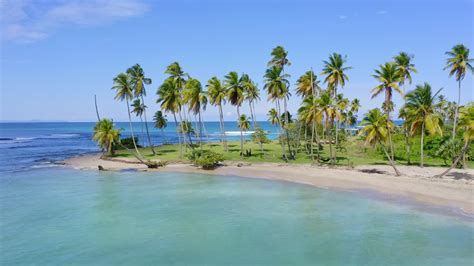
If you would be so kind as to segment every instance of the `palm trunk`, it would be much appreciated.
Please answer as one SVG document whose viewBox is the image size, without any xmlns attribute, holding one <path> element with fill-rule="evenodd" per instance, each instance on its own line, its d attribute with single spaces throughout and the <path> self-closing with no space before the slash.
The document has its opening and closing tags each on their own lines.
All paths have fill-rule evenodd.
<svg viewBox="0 0 474 266">
<path fill-rule="evenodd" d="M 394 148 L 392 138 L 391 130 L 389 126 L 389 123 L 387 123 L 387 130 L 389 142 L 390 147 L 390 151 L 391 159 L 394 160 L 395 160 L 394 155 Z M 390 107 L 387 107 L 387 111 L 386 110 L 387 116 L 388 121 L 392 121 L 390 119 L 390 111 L 388 109 Z"/>
<path fill-rule="evenodd" d="M 255 111 L 254 111 L 255 109 L 253 105 L 254 104 L 252 100 L 250 103 L 250 108 L 253 124 L 254 132 L 254 134 L 256 130 L 258 125 L 257 124 Z M 262 153 L 263 154 L 264 154 L 263 145 L 263 144 L 260 140 L 259 142 L 260 149 Z"/>
<path fill-rule="evenodd" d="M 163 128 L 161 128 L 161 131 L 163 140 L 163 144 L 166 144 L 167 142 Z"/>
<path fill-rule="evenodd" d="M 388 158 L 390 164 L 395 171 L 396 175 L 396 176 L 400 176 L 401 174 L 396 167 L 394 162 L 391 158 L 384 145 L 379 141 L 379 143 L 381 146 L 384 152 L 387 157 L 387 160 Z"/>
<path fill-rule="evenodd" d="M 221 128 L 221 134 L 223 142 L 224 148 L 224 149 L 227 153 L 228 149 L 226 138 L 224 124 L 223 117 L 223 113 L 221 104 L 219 104 L 219 112 Z"/>
<path fill-rule="evenodd" d="M 456 128 L 457 124 L 458 116 L 461 94 L 461 81 L 459 78 L 458 83 L 458 99 L 455 111 L 454 121 L 453 125 L 452 138 L 454 140 L 456 133 Z"/>
<path fill-rule="evenodd" d="M 313 147 L 314 141 L 314 136 L 315 126 L 315 122 L 313 119 L 312 123 L 311 134 L 310 144 L 311 142 L 310 148 L 311 146 L 311 158 L 314 163 L 314 145 Z"/>
<path fill-rule="evenodd" d="M 148 139 L 148 141 L 150 145 L 153 155 L 156 155 L 156 153 L 154 149 L 153 143 L 152 143 L 149 131 L 147 120 L 146 112 L 146 108 L 144 108 L 144 112 L 143 112 L 145 123 L 146 130 Z M 145 104 L 143 95 L 141 95 L 143 105 L 144 104 Z"/>
<path fill-rule="evenodd" d="M 179 157 L 182 158 L 183 152 L 181 140 L 181 138 L 178 126 L 178 122 L 176 117 L 176 113 L 174 111 L 173 113 L 174 118 L 175 122 L 175 125 L 177 133 L 179 146 L 180 152 L 180 153 Z"/>
<path fill-rule="evenodd" d="M 143 140 L 143 146 L 145 146 L 146 145 L 145 140 L 145 135 L 143 123 L 143 119 L 141 115 L 138 117 L 140 118 L 141 132 L 141 137 Z"/>
<path fill-rule="evenodd" d="M 286 161 L 288 160 L 286 154 L 285 148 L 284 145 L 284 141 L 281 135 L 282 135 L 283 131 L 282 124 L 280 120 L 281 120 L 281 114 L 280 110 L 279 99 L 276 100 L 276 104 L 278 119 L 280 133 L 279 136 L 280 142 L 282 149 L 282 157 L 284 161 Z"/>
<path fill-rule="evenodd" d="M 238 104 L 237 106 L 238 122 L 239 127 L 240 131 L 240 143 L 241 149 L 240 156 L 242 159 L 243 155 L 243 135 L 242 128 L 241 128 L 239 123 L 240 121 L 240 112 Z"/>
<path fill-rule="evenodd" d="M 249 107 L 251 115 L 253 129 L 254 131 L 256 130 L 255 119 L 252 106 L 252 102 L 250 99 L 249 103 Z"/>
<path fill-rule="evenodd" d="M 133 129 L 131 116 L 129 104 L 128 98 L 127 97 L 126 101 L 128 113 L 130 129 L 131 131 L 132 140 L 134 147 L 136 151 L 139 156 L 143 157 L 140 153 L 135 142 L 134 133 Z"/>
<path fill-rule="evenodd" d="M 289 133 L 287 128 L 289 123 L 287 108 L 287 104 L 286 95 L 283 99 L 284 103 L 284 107 L 285 121 L 285 128 L 284 128 L 286 136 L 286 140 L 290 157 L 292 159 L 294 159 L 294 155 L 291 148 L 290 142 L 290 138 Z"/>
<path fill-rule="evenodd" d="M 183 124 L 188 121 L 183 121 L 183 116 L 182 118 L 181 112 L 177 113 L 179 114 L 180 122 L 181 133 L 183 137 L 183 143 L 185 150 L 185 152 L 187 152 L 187 148 L 188 144 L 187 145 L 186 135 L 187 135 L 184 129 L 184 125 Z"/>
<path fill-rule="evenodd" d="M 202 140 L 202 125 L 201 120 L 202 122 L 201 117 L 201 110 L 199 110 L 198 115 L 199 123 L 199 127 L 200 135 L 199 133 L 200 143 L 200 149 L 202 152 L 203 147 Z"/>
<path fill-rule="evenodd" d="M 408 128 L 405 128 L 405 135 L 406 151 L 407 161 L 407 165 L 410 165 L 411 163 L 410 154 L 411 146 L 410 148 L 409 135 Z"/>
<path fill-rule="evenodd" d="M 424 167 L 424 161 L 423 163 L 424 157 L 424 133 L 425 123 L 423 120 L 421 132 L 420 150 L 420 166 L 423 167 Z"/>
<path fill-rule="evenodd" d="M 448 169 L 440 174 L 433 177 L 440 178 L 441 178 L 454 168 L 459 163 L 459 159 L 460 161 L 463 156 L 464 156 L 468 149 L 469 145 L 469 141 L 465 141 L 464 145 L 461 151 L 461 153 L 455 160 Z"/>
<path fill-rule="evenodd" d="M 97 99 L 95 94 L 94 96 L 95 108 L 98 121 L 100 121 L 100 119 L 97 103 Z"/>
</svg>

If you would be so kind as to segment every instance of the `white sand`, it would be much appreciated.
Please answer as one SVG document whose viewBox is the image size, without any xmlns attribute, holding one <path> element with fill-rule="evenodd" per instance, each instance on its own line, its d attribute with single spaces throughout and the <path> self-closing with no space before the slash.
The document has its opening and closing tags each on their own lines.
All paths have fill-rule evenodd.
<svg viewBox="0 0 474 266">
<path fill-rule="evenodd" d="M 267 163 L 252 164 L 246 163 L 230 162 L 225 166 L 212 170 L 203 170 L 189 164 L 171 164 L 159 169 L 147 169 L 144 165 L 136 163 L 133 159 L 112 160 L 102 160 L 99 155 L 88 155 L 65 160 L 66 165 L 78 169 L 97 170 L 99 164 L 108 170 L 119 170 L 131 168 L 144 171 L 169 172 L 187 172 L 237 176 L 281 180 L 305 184 L 323 188 L 343 189 L 352 190 L 367 189 L 394 196 L 401 196 L 424 203 L 433 204 L 451 208 L 459 209 L 468 215 L 474 215 L 474 170 L 470 169 L 464 170 L 454 169 L 446 178 L 440 179 L 431 177 L 442 172 L 444 168 L 434 167 L 398 166 L 403 175 L 398 177 L 393 175 L 393 170 L 390 166 L 376 165 L 358 166 L 354 169 L 321 167 L 306 165 Z M 368 171 L 373 173 L 361 172 Z"/>
</svg>

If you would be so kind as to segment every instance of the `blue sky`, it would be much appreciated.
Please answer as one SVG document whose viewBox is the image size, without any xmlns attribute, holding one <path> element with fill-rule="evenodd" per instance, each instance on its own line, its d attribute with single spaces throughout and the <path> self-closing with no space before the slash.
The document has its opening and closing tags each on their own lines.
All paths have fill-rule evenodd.
<svg viewBox="0 0 474 266">
<path fill-rule="evenodd" d="M 189 74 L 204 83 L 215 74 L 221 79 L 229 70 L 248 73 L 262 88 L 263 76 L 272 47 L 283 45 L 289 52 L 289 58 L 292 64 L 287 70 L 293 85 L 299 76 L 312 67 L 319 75 L 323 61 L 332 51 L 347 55 L 347 64 L 353 67 L 348 73 L 350 80 L 342 91 L 349 98 L 359 97 L 363 106 L 360 115 L 372 108 L 381 106 L 382 98 L 370 99 L 370 91 L 378 82 L 371 76 L 379 64 L 388 61 L 401 50 L 415 55 L 414 63 L 420 72 L 414 76 L 414 85 L 428 82 L 435 88 L 444 88 L 443 92 L 451 101 L 457 98 L 457 84 L 443 69 L 445 62 L 444 52 L 459 42 L 473 49 L 473 0 L 413 1 L 295 1 L 245 0 L 210 1 L 82 0 L 1 0 L 1 120 L 46 120 L 95 121 L 93 97 L 97 93 L 101 115 L 119 121 L 127 120 L 125 104 L 113 100 L 114 93 L 111 89 L 113 77 L 135 63 L 140 63 L 153 82 L 147 89 L 148 95 L 146 99 L 150 113 L 160 109 L 156 102 L 156 90 L 165 78 L 164 71 L 168 64 L 177 60 Z M 474 93 L 472 73 L 463 81 L 462 102 L 472 101 Z M 262 100 L 257 106 L 257 117 L 263 121 L 272 105 L 263 94 Z M 217 111 L 210 106 L 204 117 L 209 120 L 218 120 Z M 225 120 L 235 120 L 235 108 L 225 107 Z M 300 99 L 293 95 L 289 104 L 290 110 L 295 113 Z M 394 100 L 397 107 L 401 106 L 401 96 L 396 96 Z"/>
</svg>

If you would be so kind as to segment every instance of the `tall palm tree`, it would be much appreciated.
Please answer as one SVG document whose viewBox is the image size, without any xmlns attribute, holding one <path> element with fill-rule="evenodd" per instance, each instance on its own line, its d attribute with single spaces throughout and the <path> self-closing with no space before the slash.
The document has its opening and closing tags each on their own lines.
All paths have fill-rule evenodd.
<svg viewBox="0 0 474 266">
<path fill-rule="evenodd" d="M 436 176 L 440 178 L 447 174 L 451 170 L 457 165 L 459 161 L 466 153 L 469 147 L 471 142 L 474 141 L 474 103 L 470 102 L 469 104 L 464 107 L 460 109 L 459 125 L 464 131 L 463 135 L 464 143 L 463 147 L 458 157 L 454 161 L 450 167 L 442 173 Z"/>
<path fill-rule="evenodd" d="M 271 59 L 268 63 L 268 67 L 278 67 L 282 69 L 283 70 L 285 66 L 289 65 L 290 67 L 291 63 L 288 58 L 288 53 L 285 49 L 285 48 L 281 46 L 274 47 L 271 53 L 272 58 Z"/>
<path fill-rule="evenodd" d="M 165 143 L 167 142 L 166 139 L 164 132 L 164 128 L 168 127 L 167 126 L 167 119 L 165 114 L 164 116 L 162 111 L 156 111 L 154 117 L 154 124 L 155 128 L 160 129 L 162 134 L 164 144 Z"/>
<path fill-rule="evenodd" d="M 146 113 L 146 108 L 144 98 L 146 96 L 146 92 L 145 85 L 150 85 L 153 81 L 149 78 L 145 77 L 145 74 L 142 68 L 139 64 L 136 64 L 127 70 L 127 74 L 131 76 L 131 83 L 133 87 L 134 96 L 141 99 L 144 107 L 143 110 L 143 114 L 148 141 L 150 145 L 153 155 L 156 155 L 150 135 L 148 125 Z"/>
<path fill-rule="evenodd" d="M 228 151 L 228 149 L 225 132 L 223 117 L 223 113 L 222 106 L 226 101 L 227 91 L 224 85 L 218 78 L 214 76 L 208 82 L 207 86 L 210 103 L 213 105 L 218 106 L 219 114 L 220 126 L 221 136 L 225 151 Z"/>
<path fill-rule="evenodd" d="M 244 100 L 244 91 L 242 81 L 239 77 L 237 72 L 233 71 L 228 73 L 225 77 L 225 85 L 227 92 L 227 98 L 231 105 L 236 106 L 237 112 L 237 118 L 238 122 L 241 116 L 240 113 L 240 108 Z M 241 151 L 241 158 L 243 155 L 243 133 L 240 127 Z"/>
<path fill-rule="evenodd" d="M 321 92 L 320 96 L 317 102 L 318 109 L 321 114 L 324 114 L 325 120 L 325 128 L 326 134 L 329 139 L 330 155 L 331 163 L 335 165 L 336 158 L 334 158 L 332 146 L 332 134 L 329 132 L 333 129 L 335 117 L 338 116 L 338 110 L 335 105 L 334 100 L 331 96 L 331 92 L 326 90 Z"/>
<path fill-rule="evenodd" d="M 143 157 L 140 153 L 138 149 L 136 144 L 135 139 L 132 123 L 130 108 L 129 101 L 134 98 L 133 97 L 133 90 L 130 78 L 130 76 L 124 73 L 119 73 L 113 80 L 114 84 L 115 85 L 111 88 L 116 90 L 116 94 L 115 99 L 120 101 L 124 101 L 125 100 L 127 108 L 127 111 L 129 119 L 129 124 L 131 132 L 132 140 L 134 147 L 136 151 L 139 156 Z"/>
<path fill-rule="evenodd" d="M 322 123 L 323 117 L 323 112 L 320 111 L 319 106 L 319 99 L 311 95 L 309 95 L 304 98 L 301 106 L 298 111 L 298 112 L 303 123 L 306 125 L 311 123 L 311 138 L 310 143 L 311 147 L 310 154 L 313 161 L 314 159 L 314 137 L 316 133 L 317 150 L 318 149 L 317 157 L 318 163 L 320 159 L 319 152 L 319 139 L 318 132 L 315 125 Z"/>
<path fill-rule="evenodd" d="M 413 56 L 409 55 L 405 52 L 401 52 L 393 58 L 400 76 L 399 86 L 400 84 L 403 88 L 403 95 L 406 92 L 405 87 L 407 81 L 410 85 L 412 82 L 412 73 L 417 73 L 415 66 L 412 62 Z M 404 127 L 405 135 L 405 144 L 407 160 L 407 164 L 410 165 L 410 142 L 409 138 L 410 136 L 408 127 Z"/>
<path fill-rule="evenodd" d="M 332 96 L 335 98 L 337 94 L 337 90 L 339 86 L 343 88 L 348 80 L 349 79 L 346 73 L 346 71 L 351 69 L 353 67 L 348 67 L 344 66 L 347 60 L 340 55 L 342 54 L 334 53 L 329 56 L 329 61 L 323 61 L 324 66 L 321 74 L 326 76 L 324 81 L 332 91 Z"/>
<path fill-rule="evenodd" d="M 314 70 L 309 70 L 311 71 L 308 71 L 300 77 L 297 81 L 297 83 L 296 94 L 303 97 L 304 98 L 310 95 L 316 97 L 321 90 L 322 90 L 320 86 L 319 85 L 320 81 L 317 80 L 317 77 L 313 71 Z"/>
<path fill-rule="evenodd" d="M 274 66 L 266 70 L 265 77 L 265 83 L 264 87 L 266 90 L 268 95 L 268 99 L 275 102 L 277 111 L 279 117 L 281 112 L 280 105 L 280 100 L 283 99 L 286 101 L 287 97 L 289 97 L 289 80 L 288 82 L 289 75 L 282 73 L 282 68 Z M 281 139 L 282 153 L 283 159 L 286 160 L 288 159 L 285 151 L 283 139 Z M 279 122 L 280 130 L 286 132 L 287 138 L 288 140 L 288 131 L 283 127 L 283 123 Z M 291 155 L 291 148 L 288 142 L 289 151 Z M 286 114 L 286 107 L 284 111 Z M 287 117 L 284 119 L 287 120 Z"/>
<path fill-rule="evenodd" d="M 157 103 L 161 104 L 160 106 L 163 111 L 172 113 L 174 118 L 180 150 L 180 159 L 183 154 L 181 138 L 180 132 L 182 132 L 182 128 L 180 131 L 179 127 L 181 123 L 178 123 L 176 115 L 180 113 L 182 102 L 182 98 L 178 89 L 176 83 L 175 79 L 166 79 L 163 84 L 159 87 L 157 92 L 158 98 Z M 185 138 L 183 134 L 183 143 L 185 142 Z"/>
<path fill-rule="evenodd" d="M 365 135 L 366 140 L 366 144 L 369 144 L 375 147 L 378 143 L 381 146 L 390 164 L 395 171 L 396 175 L 400 177 L 400 173 L 396 167 L 394 162 L 389 154 L 386 149 L 384 144 L 387 140 L 388 134 L 388 129 L 393 125 L 388 118 L 387 114 L 382 114 L 378 108 L 369 111 L 365 116 L 361 123 L 363 127 L 360 133 L 361 135 Z"/>
<path fill-rule="evenodd" d="M 138 98 L 134 100 L 131 105 L 132 108 L 131 113 L 133 113 L 140 118 L 141 125 L 142 137 L 144 137 L 143 118 L 142 119 L 146 106 L 141 102 L 142 101 Z"/>
<path fill-rule="evenodd" d="M 352 68 L 345 66 L 346 60 L 345 56 L 343 59 L 342 54 L 334 53 L 329 56 L 329 61 L 323 61 L 324 66 L 323 69 L 322 74 L 326 76 L 324 82 L 328 85 L 328 89 L 332 90 L 332 96 L 335 100 L 337 94 L 337 90 L 339 86 L 343 88 L 348 80 L 349 79 L 346 72 Z M 338 144 L 339 121 L 336 121 L 336 144 Z"/>
<path fill-rule="evenodd" d="M 180 121 L 188 121 L 187 117 L 187 113 L 185 109 L 183 90 L 184 90 L 186 79 L 189 75 L 183 71 L 181 67 L 178 62 L 173 62 L 166 68 L 165 73 L 169 75 L 168 78 L 174 81 L 175 88 L 178 92 L 181 98 L 178 115 L 179 115 L 180 119 Z M 185 136 L 183 134 L 183 143 L 186 144 L 186 140 Z M 179 122 L 180 126 L 186 125 L 185 124 L 185 123 Z M 184 128 L 181 128 L 181 132 L 184 132 Z M 187 147 L 186 145 L 184 146 Z"/>
<path fill-rule="evenodd" d="M 270 121 L 272 125 L 278 125 L 280 123 L 279 118 L 279 116 L 277 110 L 275 108 L 271 108 L 268 113 L 267 115 L 268 117 L 268 121 Z"/>
<path fill-rule="evenodd" d="M 198 125 L 199 137 L 200 147 L 202 151 L 202 110 L 205 110 L 207 103 L 207 94 L 204 90 L 203 92 L 201 84 L 198 79 L 189 78 L 186 83 L 184 93 L 184 101 L 189 105 L 189 111 L 194 113 L 194 115 L 198 115 Z"/>
<path fill-rule="evenodd" d="M 104 152 L 108 152 L 112 157 L 114 154 L 114 148 L 116 144 L 120 141 L 120 129 L 114 129 L 113 121 L 108 119 L 102 119 L 96 123 L 94 129 L 93 140 L 97 142 Z"/>
<path fill-rule="evenodd" d="M 404 95 L 399 86 L 401 78 L 401 73 L 399 72 L 396 64 L 392 62 L 388 62 L 382 65 L 379 65 L 379 69 L 376 69 L 373 77 L 380 82 L 376 87 L 372 89 L 372 98 L 376 97 L 383 92 L 385 93 L 385 98 L 383 108 L 386 114 L 388 119 L 390 120 L 390 113 L 393 109 L 393 103 L 392 101 L 393 91 L 395 91 L 402 95 Z M 394 161 L 394 151 L 393 144 L 391 136 L 391 130 L 387 130 L 391 157 Z"/>
<path fill-rule="evenodd" d="M 454 75 L 458 84 L 458 96 L 457 105 L 455 111 L 453 128 L 452 135 L 453 140 L 456 134 L 456 130 L 461 94 L 461 82 L 464 78 L 469 69 L 474 74 L 474 68 L 471 64 L 474 60 L 473 58 L 469 58 L 469 48 L 468 48 L 462 44 L 456 44 L 451 50 L 446 52 L 448 56 L 444 70 L 449 69 L 449 75 L 450 77 Z"/>
<path fill-rule="evenodd" d="M 256 84 L 251 80 L 247 74 L 243 74 L 242 76 L 244 93 L 245 100 L 247 100 L 249 104 L 249 108 L 250 110 L 253 128 L 254 130 L 257 128 L 256 121 L 254 104 L 255 102 L 260 100 L 260 93 L 257 84 Z"/>
<path fill-rule="evenodd" d="M 411 133 L 421 131 L 420 152 L 420 166 L 424 167 L 424 139 L 425 131 L 432 135 L 439 134 L 437 135 L 442 135 L 442 131 L 441 127 L 442 119 L 440 115 L 435 112 L 436 98 L 441 89 L 434 94 L 432 92 L 431 87 L 427 82 L 423 85 L 419 85 L 412 91 L 407 94 L 405 107 L 407 110 L 408 116 L 408 120 L 411 124 Z"/>
<path fill-rule="evenodd" d="M 244 132 L 248 131 L 248 130 L 250 127 L 250 123 L 247 116 L 244 114 L 242 114 L 239 118 L 238 125 L 239 129 Z M 243 148 L 241 151 L 241 157 L 243 154 Z"/>
</svg>

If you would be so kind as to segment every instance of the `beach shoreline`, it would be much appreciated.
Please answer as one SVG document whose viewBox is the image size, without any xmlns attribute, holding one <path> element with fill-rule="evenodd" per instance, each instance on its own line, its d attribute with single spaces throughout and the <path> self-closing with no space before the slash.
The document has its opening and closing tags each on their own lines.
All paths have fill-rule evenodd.
<svg viewBox="0 0 474 266">
<path fill-rule="evenodd" d="M 137 163 L 134 159 L 101 159 L 100 153 L 75 157 L 65 160 L 64 164 L 68 167 L 80 170 L 98 170 L 99 165 L 109 171 L 119 171 L 127 169 L 131 169 L 139 171 L 195 173 L 228 176 L 235 176 L 292 182 L 327 189 L 359 191 L 367 190 L 389 197 L 399 197 L 413 200 L 418 203 L 438 206 L 458 210 L 464 215 L 474 217 L 474 184 L 473 180 L 474 170 L 470 169 L 456 169 L 443 179 L 430 178 L 434 175 L 441 172 L 443 168 L 435 167 L 398 166 L 403 175 L 398 177 L 392 174 L 391 166 L 381 165 L 363 165 L 352 168 L 314 166 L 307 164 L 265 163 L 225 162 L 224 166 L 211 170 L 200 169 L 188 163 L 178 162 L 173 162 L 164 167 L 156 169 L 149 169 L 145 166 Z"/>
</svg>

